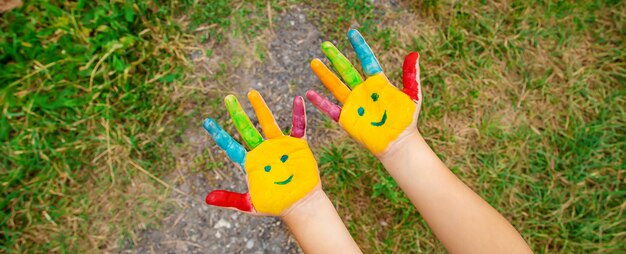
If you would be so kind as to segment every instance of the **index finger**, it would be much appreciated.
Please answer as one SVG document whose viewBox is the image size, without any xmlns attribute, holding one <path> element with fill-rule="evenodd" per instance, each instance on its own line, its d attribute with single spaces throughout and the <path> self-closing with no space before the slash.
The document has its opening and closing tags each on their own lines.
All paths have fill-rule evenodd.
<svg viewBox="0 0 626 254">
<path fill-rule="evenodd" d="M 203 125 L 204 129 L 211 135 L 213 139 L 220 148 L 225 151 L 229 158 L 241 166 L 241 169 L 245 171 L 243 165 L 245 161 L 246 153 L 245 149 L 226 132 L 219 125 L 215 120 L 211 118 L 204 119 Z"/>
<path fill-rule="evenodd" d="M 351 44 L 362 66 L 364 72 L 367 76 L 371 76 L 382 72 L 382 69 L 379 63 L 371 49 L 362 36 L 357 30 L 351 29 L 348 33 L 348 37 Z"/>
</svg>

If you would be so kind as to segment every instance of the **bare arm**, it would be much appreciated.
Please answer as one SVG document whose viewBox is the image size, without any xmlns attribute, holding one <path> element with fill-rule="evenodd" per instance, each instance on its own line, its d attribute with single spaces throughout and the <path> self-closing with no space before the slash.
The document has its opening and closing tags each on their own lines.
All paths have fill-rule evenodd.
<svg viewBox="0 0 626 254">
<path fill-rule="evenodd" d="M 330 42 L 322 42 L 322 50 L 341 78 L 343 82 L 318 59 L 314 59 L 311 63 L 312 70 L 343 106 L 340 107 L 312 90 L 307 92 L 307 98 L 319 109 L 339 124 L 357 141 L 378 157 L 410 199 L 449 252 L 456 253 L 531 253 L 530 249 L 519 234 L 505 218 L 461 181 L 443 164 L 422 138 L 416 127 L 420 110 L 423 100 L 420 76 L 419 53 L 413 51 L 407 55 L 403 64 L 402 91 L 390 83 L 369 46 L 357 30 L 349 30 L 348 37 L 365 73 L 368 77 L 364 80 L 346 57 Z"/>
<path fill-rule="evenodd" d="M 249 192 L 239 193 L 226 190 L 213 190 L 206 196 L 206 204 L 236 210 L 249 214 L 265 216 L 279 216 L 286 222 L 302 248 L 308 253 L 360 253 L 359 249 L 339 217 L 333 205 L 322 190 L 316 161 L 306 141 L 306 113 L 303 97 L 296 97 L 293 102 L 292 125 L 291 135 L 287 136 L 283 134 L 262 97 L 257 91 L 253 90 L 247 94 L 267 140 L 257 131 L 234 95 L 230 95 L 225 98 L 226 107 L 237 129 L 245 142 L 252 150 L 248 151 L 228 134 L 214 119 L 208 118 L 202 124 L 219 147 L 223 149 L 230 158 L 239 165 L 246 177 Z"/>
<path fill-rule="evenodd" d="M 282 217 L 288 226 L 305 253 L 362 253 L 349 233 L 326 194 L 320 189 L 311 193 L 310 196 L 306 197 L 307 201 L 299 204 L 294 207 L 284 215 Z"/>
<path fill-rule="evenodd" d="M 390 174 L 407 195 L 439 239 L 450 253 L 532 253 L 529 247 L 521 236 L 505 218 L 466 185 L 449 170 L 430 148 L 420 134 L 415 132 L 394 146 L 381 160 Z"/>
</svg>

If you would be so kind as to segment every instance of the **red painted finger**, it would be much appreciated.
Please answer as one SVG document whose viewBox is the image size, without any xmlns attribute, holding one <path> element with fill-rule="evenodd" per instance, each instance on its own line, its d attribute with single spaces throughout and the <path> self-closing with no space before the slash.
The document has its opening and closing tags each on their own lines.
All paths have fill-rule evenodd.
<svg viewBox="0 0 626 254">
<path fill-rule="evenodd" d="M 416 102 L 419 100 L 420 78 L 419 57 L 419 53 L 415 52 L 411 52 L 410 54 L 406 56 L 404 61 L 403 68 L 403 87 L 402 91 L 406 94 L 412 99 Z"/>
<path fill-rule="evenodd" d="M 206 198 L 206 203 L 209 205 L 228 208 L 235 208 L 242 211 L 249 212 L 253 212 L 253 207 L 251 203 L 249 193 L 239 193 L 222 190 L 216 190 L 209 193 Z"/>
<path fill-rule="evenodd" d="M 307 99 L 311 101 L 311 103 L 328 116 L 331 117 L 336 123 L 339 119 L 341 109 L 339 106 L 330 101 L 326 98 L 320 95 L 316 92 L 312 90 L 308 90 L 306 94 Z"/>
<path fill-rule="evenodd" d="M 300 138 L 304 137 L 306 132 L 306 114 L 304 100 L 301 96 L 296 96 L 293 101 L 292 120 L 291 136 L 293 137 Z"/>
</svg>

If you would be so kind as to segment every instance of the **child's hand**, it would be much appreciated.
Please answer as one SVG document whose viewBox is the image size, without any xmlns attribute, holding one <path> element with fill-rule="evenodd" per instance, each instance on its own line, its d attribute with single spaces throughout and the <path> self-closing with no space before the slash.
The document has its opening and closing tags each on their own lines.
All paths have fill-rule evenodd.
<svg viewBox="0 0 626 254">
<path fill-rule="evenodd" d="M 213 119 L 209 118 L 204 121 L 203 126 L 207 130 L 219 147 L 223 149 L 231 159 L 240 166 L 247 178 L 249 193 L 241 194 L 223 190 L 215 190 L 208 194 L 206 198 L 207 204 L 221 207 L 232 208 L 248 213 L 277 216 L 281 215 L 296 203 L 305 202 L 307 194 L 317 191 L 321 191 L 319 175 L 317 165 L 312 153 L 305 139 L 306 119 L 303 97 L 294 98 L 293 107 L 291 136 L 285 136 L 275 121 L 269 109 L 258 92 L 253 90 L 247 95 L 255 111 L 266 138 L 266 141 L 255 128 L 234 95 L 228 95 L 225 99 L 225 104 L 236 128 L 251 151 L 247 153 L 245 149 L 218 125 Z"/>
<path fill-rule="evenodd" d="M 317 76 L 338 101 L 344 104 L 343 109 L 310 89 L 307 93 L 307 97 L 315 106 L 341 125 L 350 135 L 377 156 L 382 156 L 403 138 L 417 131 L 416 124 L 422 100 L 420 83 L 419 54 L 414 52 L 406 56 L 403 67 L 403 89 L 400 90 L 391 84 L 383 72 L 381 66 L 371 50 L 359 32 L 351 29 L 348 34 L 349 39 L 363 68 L 363 72 L 368 76 L 365 81 L 344 55 L 330 42 L 324 42 L 321 47 L 324 53 L 344 82 L 343 82 L 318 59 L 314 59 L 311 63 L 311 67 Z"/>
</svg>

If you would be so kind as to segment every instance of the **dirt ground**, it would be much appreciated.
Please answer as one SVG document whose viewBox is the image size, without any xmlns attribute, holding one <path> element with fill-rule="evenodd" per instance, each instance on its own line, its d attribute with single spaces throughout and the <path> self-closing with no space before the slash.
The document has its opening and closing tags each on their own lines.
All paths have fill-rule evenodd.
<svg viewBox="0 0 626 254">
<path fill-rule="evenodd" d="M 177 209 L 164 220 L 159 228 L 141 230 L 138 234 L 140 241 L 122 253 L 300 253 L 301 250 L 280 219 L 272 217 L 255 217 L 233 211 L 207 206 L 203 200 L 209 191 L 216 189 L 225 189 L 243 192 L 246 191 L 245 177 L 230 163 L 225 163 L 228 169 L 214 170 L 206 172 L 191 172 L 182 160 L 173 179 L 178 179 L 175 187 L 185 193 L 193 193 L 187 196 L 173 192 L 172 198 L 181 209 Z M 291 105 L 294 95 L 304 95 L 309 88 L 322 89 L 322 85 L 310 70 L 308 62 L 315 57 L 323 57 L 319 47 L 323 40 L 317 28 L 307 20 L 305 7 L 295 7 L 290 10 L 279 14 L 268 37 L 268 56 L 266 60 L 245 67 L 238 76 L 241 87 L 234 90 L 254 123 L 255 117 L 244 96 L 250 88 L 254 88 L 262 94 L 275 115 L 277 121 L 282 128 L 289 128 L 291 119 Z M 191 147 L 192 154 L 184 157 L 190 158 L 200 155 L 208 148 L 214 157 L 225 156 L 201 127 L 193 127 L 186 131 L 182 141 Z M 321 115 L 312 107 L 307 107 L 309 142 L 315 143 L 312 133 L 324 130 L 314 130 L 317 121 L 321 121 Z M 228 129 L 231 134 L 235 131 Z"/>
</svg>

